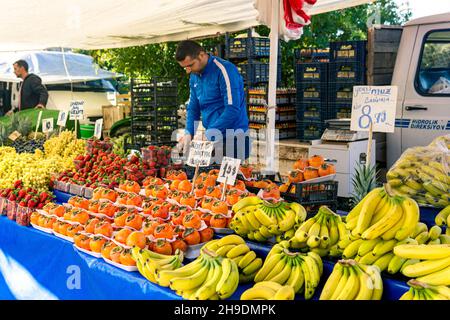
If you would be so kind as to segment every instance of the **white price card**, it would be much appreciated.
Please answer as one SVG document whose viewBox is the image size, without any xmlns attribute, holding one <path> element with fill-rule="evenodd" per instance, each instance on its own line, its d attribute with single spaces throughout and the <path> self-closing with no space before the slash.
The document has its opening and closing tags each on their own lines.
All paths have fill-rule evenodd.
<svg viewBox="0 0 450 320">
<path fill-rule="evenodd" d="M 53 118 L 42 119 L 42 132 L 45 133 L 53 132 Z"/>
<path fill-rule="evenodd" d="M 194 141 L 196 140 L 190 142 L 190 148 L 187 163 L 189 166 L 196 167 L 196 166 L 203 167 L 208 166 L 210 163 L 214 146 L 213 142 L 207 141 Z"/>
<path fill-rule="evenodd" d="M 58 115 L 58 118 L 57 125 L 61 127 L 65 127 L 68 117 L 69 112 L 66 110 L 61 110 Z"/>
<path fill-rule="evenodd" d="M 235 183 L 236 177 L 239 171 L 241 161 L 242 160 L 228 157 L 223 157 L 221 166 L 219 174 L 217 181 L 221 183 L 225 183 L 225 180 L 228 185 L 234 185 Z"/>
<path fill-rule="evenodd" d="M 70 115 L 69 119 L 72 120 L 83 120 L 84 118 L 84 101 L 80 100 L 76 101 L 71 101 L 70 106 Z"/>
<path fill-rule="evenodd" d="M 95 128 L 94 135 L 97 139 L 100 139 L 102 135 L 102 134 L 103 118 L 96 120 L 95 124 Z"/>
<path fill-rule="evenodd" d="M 351 119 L 351 131 L 369 131 L 371 122 L 373 132 L 394 132 L 395 126 L 395 122 L 398 86 L 354 86 L 353 91 L 353 95 Z"/>
</svg>

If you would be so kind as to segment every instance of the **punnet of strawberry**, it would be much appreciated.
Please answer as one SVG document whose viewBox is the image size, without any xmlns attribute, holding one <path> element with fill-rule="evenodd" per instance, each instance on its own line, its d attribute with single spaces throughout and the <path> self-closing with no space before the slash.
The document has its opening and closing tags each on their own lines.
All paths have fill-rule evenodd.
<svg viewBox="0 0 450 320">
<path fill-rule="evenodd" d="M 7 200 L 16 202 L 19 206 L 34 209 L 42 209 L 47 203 L 52 202 L 55 197 L 52 192 L 46 191 L 39 192 L 35 189 L 30 187 L 24 187 L 21 180 L 17 180 L 10 188 L 0 189 L 0 197 L 7 199 Z"/>
</svg>

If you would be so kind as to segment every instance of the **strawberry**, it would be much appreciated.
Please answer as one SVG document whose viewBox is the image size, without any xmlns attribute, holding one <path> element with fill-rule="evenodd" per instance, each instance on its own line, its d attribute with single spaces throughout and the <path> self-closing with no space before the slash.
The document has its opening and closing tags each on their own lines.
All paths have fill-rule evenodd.
<svg viewBox="0 0 450 320">
<path fill-rule="evenodd" d="M 17 180 L 16 182 L 15 180 L 14 187 L 16 189 L 17 189 L 21 187 L 22 185 L 22 181 L 21 180 Z"/>
<path fill-rule="evenodd" d="M 38 209 L 42 209 L 44 207 L 45 203 L 39 203 L 37 207 Z"/>
<path fill-rule="evenodd" d="M 39 197 L 39 202 L 44 202 L 49 196 L 50 195 L 46 192 L 42 192 Z"/>
<path fill-rule="evenodd" d="M 19 204 L 19 206 L 24 207 L 28 206 L 27 205 L 25 201 L 20 201 Z"/>
<path fill-rule="evenodd" d="M 19 198 L 24 198 L 27 194 L 27 190 L 25 189 L 20 189 L 18 193 Z"/>
</svg>

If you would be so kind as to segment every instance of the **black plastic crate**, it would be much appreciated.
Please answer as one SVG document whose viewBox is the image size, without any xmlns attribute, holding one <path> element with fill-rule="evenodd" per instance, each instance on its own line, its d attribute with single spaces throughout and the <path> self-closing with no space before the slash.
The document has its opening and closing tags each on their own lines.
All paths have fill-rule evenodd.
<svg viewBox="0 0 450 320">
<path fill-rule="evenodd" d="M 296 104 L 296 112 L 297 118 L 296 116 L 297 121 L 321 121 L 329 119 L 329 114 L 328 105 L 320 102 L 313 102 L 303 101 L 305 102 L 300 102 Z"/>
<path fill-rule="evenodd" d="M 294 201 L 303 204 L 314 205 L 314 204 L 318 205 L 331 202 L 337 201 L 338 181 L 324 181 L 326 182 L 306 183 L 292 183 L 288 188 L 286 192 L 282 193 L 283 198 L 289 201 Z M 291 194 L 291 190 L 295 185 L 295 192 Z"/>
<path fill-rule="evenodd" d="M 327 83 L 317 82 L 297 82 L 297 86 L 296 101 L 297 104 L 308 101 L 309 102 L 317 102 L 321 103 L 325 105 L 327 102 L 328 90 Z"/>
<path fill-rule="evenodd" d="M 298 121 L 297 124 L 297 139 L 304 141 L 308 141 L 313 140 L 320 139 L 326 127 L 326 126 L 323 122 L 317 121 Z"/>
<path fill-rule="evenodd" d="M 343 61 L 353 61 L 365 64 L 367 51 L 366 49 L 367 45 L 367 41 L 342 41 L 340 42 L 330 42 L 330 62 Z"/>
<path fill-rule="evenodd" d="M 186 173 L 187 176 L 189 180 L 192 180 L 194 176 L 196 167 L 187 166 L 189 165 L 184 165 L 183 169 Z M 199 174 L 203 172 L 208 172 L 215 169 L 218 170 L 220 170 L 220 164 L 212 164 L 212 165 L 204 167 L 199 167 Z"/>
<path fill-rule="evenodd" d="M 245 83 L 250 84 L 263 83 L 269 81 L 269 63 L 255 62 L 251 62 L 249 63 L 242 63 L 237 65 L 238 70 L 240 73 Z M 277 82 L 280 83 L 281 81 L 281 64 L 279 64 L 277 70 Z"/>
<path fill-rule="evenodd" d="M 323 49 L 307 48 L 309 49 L 295 49 L 294 51 L 294 55 L 297 62 L 304 63 L 312 63 L 325 62 L 329 62 L 330 54 L 329 50 Z"/>
<path fill-rule="evenodd" d="M 349 102 L 345 103 L 329 103 L 328 105 L 329 115 L 330 115 L 329 119 L 336 119 L 351 118 L 352 104 L 352 102 Z"/>
<path fill-rule="evenodd" d="M 228 38 L 226 41 L 226 55 L 227 59 L 240 59 L 261 58 L 270 56 L 270 38 L 254 37 L 247 37 L 245 38 Z M 278 47 L 279 52 L 279 56 L 281 56 L 281 41 Z"/>
<path fill-rule="evenodd" d="M 318 82 L 328 82 L 328 63 L 297 63 L 296 66 L 296 81 L 299 82 L 309 81 Z"/>
<path fill-rule="evenodd" d="M 336 62 L 329 64 L 329 81 L 332 82 L 351 81 L 361 83 L 366 81 L 366 68 L 364 64 L 357 62 Z"/>
</svg>

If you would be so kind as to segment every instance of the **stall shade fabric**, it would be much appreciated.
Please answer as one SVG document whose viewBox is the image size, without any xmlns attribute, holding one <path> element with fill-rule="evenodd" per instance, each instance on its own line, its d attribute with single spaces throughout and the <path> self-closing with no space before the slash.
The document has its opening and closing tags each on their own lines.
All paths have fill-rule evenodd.
<svg viewBox="0 0 450 320">
<path fill-rule="evenodd" d="M 101 0 L 59 0 L 16 0 L 14 1 L 3 1 L 0 16 L 0 26 L 3 31 L 0 36 L 0 51 L 27 50 L 35 50 L 51 47 L 63 47 L 91 49 L 123 47 L 209 36 L 221 33 L 242 30 L 262 23 L 270 25 L 270 21 L 264 19 L 258 22 L 258 13 L 255 0 L 117 0 L 113 1 Z M 308 14 L 317 14 L 370 2 L 370 0 L 318 0 Z M 271 0 L 257 0 L 263 5 Z"/>
</svg>

